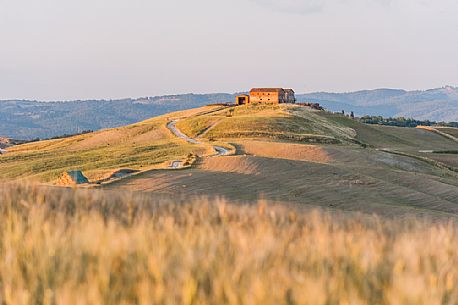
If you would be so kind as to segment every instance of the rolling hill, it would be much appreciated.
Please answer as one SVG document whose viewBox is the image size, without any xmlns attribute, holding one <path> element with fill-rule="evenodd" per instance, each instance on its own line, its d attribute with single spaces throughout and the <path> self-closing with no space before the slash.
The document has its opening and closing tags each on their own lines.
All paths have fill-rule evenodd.
<svg viewBox="0 0 458 305">
<path fill-rule="evenodd" d="M 306 100 L 320 103 L 330 110 L 335 111 L 353 111 L 358 115 L 377 115 L 387 117 L 400 117 L 413 118 L 422 120 L 441 121 L 458 121 L 458 88 L 448 86 L 443 88 L 432 89 L 424 91 L 411 91 L 387 89 L 367 90 L 348 93 L 312 93 L 297 96 L 299 101 Z"/>
<path fill-rule="evenodd" d="M 117 127 L 135 123 L 153 117 L 171 112 L 189 109 L 203 106 L 208 104 L 234 102 L 234 94 L 190 94 L 115 100 L 52 102 L 22 101 L 18 100 L 0 101 L 0 136 L 22 139 L 47 138 L 69 134 L 73 134 L 88 130 L 96 130 Z M 458 121 L 458 89 L 450 87 L 421 91 L 410 91 L 386 89 L 368 90 L 349 93 L 321 93 L 299 94 L 297 97 L 299 102 L 318 102 L 331 111 L 353 111 L 358 115 L 379 115 L 389 117 L 411 117 L 417 119 L 427 119 L 437 121 Z"/>
<path fill-rule="evenodd" d="M 0 178 L 7 179 L 26 178 L 55 183 L 60 174 L 68 170 L 82 170 L 95 186 L 95 182 L 106 181 L 99 187 L 175 196 L 197 197 L 206 196 L 227 198 L 233 202 L 251 202 L 259 200 L 308 206 L 391 215 L 427 214 L 437 217 L 454 217 L 458 212 L 458 164 L 457 143 L 454 139 L 455 129 L 446 129 L 451 138 L 430 130 L 367 125 L 341 115 L 294 105 L 253 105 L 240 107 L 211 106 L 167 114 L 130 125 L 62 139 L 43 141 L 16 146 L 0 157 Z M 197 156 L 196 163 L 190 168 L 177 169 L 169 167 L 174 160 L 186 160 L 190 155 Z M 216 144 L 232 147 L 233 155 L 216 157 L 213 150 Z M 168 127 L 172 119 L 181 132 L 193 139 L 191 143 L 175 135 Z M 138 173 L 121 179 L 108 179 L 123 170 Z"/>
<path fill-rule="evenodd" d="M 134 123 L 171 112 L 195 108 L 225 100 L 232 100 L 232 95 L 226 94 L 213 94 L 203 95 L 187 94 L 176 96 L 167 96 L 133 99 L 111 100 L 99 100 L 56 102 L 19 101 L 0 101 L 0 136 L 22 139 L 49 138 L 69 134 L 79 133 L 86 130 L 97 130 L 118 127 Z"/>
<path fill-rule="evenodd" d="M 102 130 L 96 132 L 59 139 L 41 141 L 10 147 L 7 153 L 0 158 L 0 178 L 30 178 L 45 182 L 55 182 L 64 171 L 77 169 L 82 170 L 92 181 L 106 179 L 118 171 L 127 169 L 133 171 L 145 170 L 160 167 L 167 167 L 169 162 L 175 159 L 184 159 L 190 154 L 204 154 L 212 149 L 208 147 L 197 147 L 176 139 L 166 127 L 167 121 L 167 116 L 159 116 L 139 123 L 117 128 Z M 205 108 L 176 113 L 176 115 L 185 115 L 216 107 L 203 107 Z"/>
<path fill-rule="evenodd" d="M 108 185 L 109 189 L 124 189 L 173 195 L 226 197 L 233 201 L 250 202 L 262 199 L 278 202 L 364 212 L 391 215 L 425 214 L 439 216 L 454 216 L 458 211 L 456 204 L 458 197 L 457 163 L 458 157 L 457 153 L 439 154 L 422 152 L 431 150 L 457 150 L 457 143 L 429 130 L 366 125 L 341 115 L 311 110 L 306 107 L 286 106 L 253 106 L 236 108 L 232 115 L 225 109 L 207 114 L 182 118 L 176 125 L 184 132 L 205 142 L 229 143 L 238 149 L 236 155 L 217 158 L 201 158 L 194 168 L 181 171 L 152 171 Z"/>
</svg>

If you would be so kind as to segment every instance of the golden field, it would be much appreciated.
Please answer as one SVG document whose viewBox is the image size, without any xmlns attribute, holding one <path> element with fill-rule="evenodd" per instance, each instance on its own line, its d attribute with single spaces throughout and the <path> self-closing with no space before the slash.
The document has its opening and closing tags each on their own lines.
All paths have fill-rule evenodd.
<svg viewBox="0 0 458 305">
<path fill-rule="evenodd" d="M 34 185 L 2 184 L 0 190 L 0 304 L 276 304 L 428 304 L 458 304 L 458 239 L 456 223 L 449 221 L 408 218 L 396 220 L 360 214 L 308 210 L 299 206 L 274 204 L 261 201 L 250 205 L 234 204 L 223 199 L 194 199 L 163 197 L 125 192 L 45 188 Z"/>
</svg>

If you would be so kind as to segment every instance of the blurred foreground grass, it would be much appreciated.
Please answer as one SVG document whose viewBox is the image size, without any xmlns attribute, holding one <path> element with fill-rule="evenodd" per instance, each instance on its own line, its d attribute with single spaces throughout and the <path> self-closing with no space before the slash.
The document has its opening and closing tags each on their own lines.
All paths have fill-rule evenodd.
<svg viewBox="0 0 458 305">
<path fill-rule="evenodd" d="M 0 304 L 315 304 L 458 304 L 458 238 L 455 224 L 412 219 L 399 221 L 355 214 L 334 214 L 289 207 L 271 205 L 261 202 L 251 205 L 239 205 L 220 200 L 173 200 L 144 195 L 85 190 L 44 189 L 35 185 L 0 185 Z"/>
</svg>

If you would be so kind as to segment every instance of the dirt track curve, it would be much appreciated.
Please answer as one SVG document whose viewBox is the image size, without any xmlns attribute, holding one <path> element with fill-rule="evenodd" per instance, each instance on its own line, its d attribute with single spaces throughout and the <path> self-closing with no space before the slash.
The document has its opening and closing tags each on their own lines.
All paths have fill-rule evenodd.
<svg viewBox="0 0 458 305">
<path fill-rule="evenodd" d="M 192 144 L 206 144 L 193 138 L 191 138 L 186 135 L 182 132 L 176 127 L 176 122 L 177 124 L 178 120 L 172 120 L 167 124 L 167 128 L 176 136 Z M 214 156 L 224 156 L 229 154 L 229 150 L 221 146 L 213 146 L 213 150 L 214 149 L 216 153 Z"/>
</svg>

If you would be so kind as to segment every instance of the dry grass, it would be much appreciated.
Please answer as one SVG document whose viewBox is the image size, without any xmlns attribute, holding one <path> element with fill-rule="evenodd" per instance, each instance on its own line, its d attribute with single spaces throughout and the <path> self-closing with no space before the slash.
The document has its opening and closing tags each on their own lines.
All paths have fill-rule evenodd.
<svg viewBox="0 0 458 305">
<path fill-rule="evenodd" d="M 299 208 L 268 205 L 262 202 L 252 205 L 234 205 L 223 200 L 201 200 L 192 202 L 125 193 L 117 193 L 89 190 L 42 189 L 35 186 L 3 185 L 0 190 L 0 304 L 259 304 L 416 304 L 458 304 L 458 236 L 455 224 L 432 223 L 427 220 L 390 220 L 354 214 L 347 215 L 305 211 Z"/>
<path fill-rule="evenodd" d="M 214 124 L 218 122 L 218 117 L 212 116 L 197 116 L 188 118 L 184 121 L 178 121 L 177 126 L 183 133 L 192 138 L 196 138 L 203 133 Z"/>
<path fill-rule="evenodd" d="M 189 136 L 195 136 L 199 135 L 205 138 L 214 140 L 219 139 L 258 138 L 284 140 L 311 143 L 325 143 L 334 144 L 342 142 L 352 141 L 355 134 L 354 130 L 321 116 L 310 110 L 309 108 L 289 105 L 252 104 L 250 105 L 233 108 L 233 113 L 231 117 L 226 116 L 229 110 L 225 109 L 198 116 L 185 118 L 176 125 Z"/>
<path fill-rule="evenodd" d="M 83 170 L 85 175 L 92 181 L 105 177 L 114 171 L 124 168 L 136 170 L 147 170 L 160 167 L 171 160 L 181 160 L 191 153 L 202 155 L 209 153 L 211 149 L 201 146 L 192 145 L 174 136 L 166 127 L 168 116 L 162 116 L 130 125 L 62 139 L 43 141 L 11 147 L 8 153 L 0 156 L 0 177 L 9 179 L 31 177 L 46 182 L 55 182 L 62 173 L 68 170 Z M 196 110 L 173 113 L 177 116 L 184 116 L 196 114 Z M 214 109 L 211 107 L 202 107 L 199 111 L 204 111 Z"/>
</svg>

